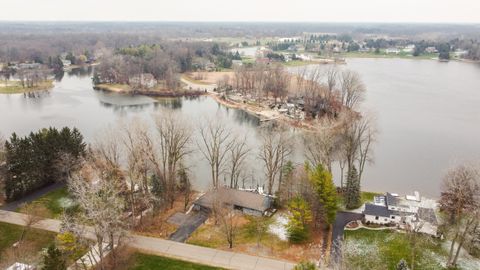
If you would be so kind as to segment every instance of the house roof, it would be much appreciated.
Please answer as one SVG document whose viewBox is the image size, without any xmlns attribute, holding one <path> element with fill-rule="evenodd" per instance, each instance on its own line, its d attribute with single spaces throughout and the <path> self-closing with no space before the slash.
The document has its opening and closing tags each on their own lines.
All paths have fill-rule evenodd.
<svg viewBox="0 0 480 270">
<path fill-rule="evenodd" d="M 226 204 L 247 208 L 263 212 L 267 210 L 271 207 L 272 198 L 256 193 L 252 192 L 233 189 L 223 187 L 219 187 L 217 190 L 213 190 L 209 191 L 194 202 L 194 204 L 202 206 L 207 208 L 211 208 L 213 203 L 215 200 L 222 201 Z"/>
<path fill-rule="evenodd" d="M 373 204 L 367 203 L 365 206 L 364 214 L 367 215 L 377 216 L 386 217 L 390 217 L 391 211 L 387 207 Z"/>
<path fill-rule="evenodd" d="M 419 219 L 423 220 L 433 225 L 437 225 L 438 224 L 435 212 L 433 209 L 429 208 L 427 208 L 419 207 L 418 210 L 417 214 Z"/>
<path fill-rule="evenodd" d="M 387 192 L 385 198 L 386 198 L 386 202 L 387 206 L 398 206 L 399 202 L 399 199 L 391 194 L 392 193 Z"/>
</svg>

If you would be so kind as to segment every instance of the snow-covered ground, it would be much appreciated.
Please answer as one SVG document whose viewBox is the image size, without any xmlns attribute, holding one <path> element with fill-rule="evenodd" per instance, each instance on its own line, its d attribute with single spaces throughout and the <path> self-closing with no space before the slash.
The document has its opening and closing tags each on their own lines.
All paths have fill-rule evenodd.
<svg viewBox="0 0 480 270">
<path fill-rule="evenodd" d="M 286 226 L 288 223 L 288 217 L 287 215 L 282 213 L 278 213 L 278 214 L 274 216 L 274 221 L 269 227 L 268 231 L 273 234 L 279 237 L 279 239 L 286 241 L 287 239 L 287 233 Z"/>
</svg>

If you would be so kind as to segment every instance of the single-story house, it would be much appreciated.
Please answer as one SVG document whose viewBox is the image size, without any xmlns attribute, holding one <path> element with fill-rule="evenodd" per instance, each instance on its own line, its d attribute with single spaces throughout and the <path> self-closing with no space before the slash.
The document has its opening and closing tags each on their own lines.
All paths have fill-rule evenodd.
<svg viewBox="0 0 480 270">
<path fill-rule="evenodd" d="M 272 208 L 273 199 L 272 197 L 253 192 L 223 187 L 216 188 L 218 189 L 208 191 L 194 202 L 194 209 L 199 210 L 211 210 L 213 207 L 216 201 L 234 209 L 242 211 L 245 214 L 256 216 L 262 216 L 266 214 L 268 210 Z"/>
</svg>

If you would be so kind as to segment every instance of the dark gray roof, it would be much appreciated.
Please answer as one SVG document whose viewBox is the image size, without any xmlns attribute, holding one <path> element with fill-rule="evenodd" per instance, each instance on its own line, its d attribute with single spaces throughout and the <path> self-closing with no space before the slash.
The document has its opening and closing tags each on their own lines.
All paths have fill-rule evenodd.
<svg viewBox="0 0 480 270">
<path fill-rule="evenodd" d="M 365 204 L 365 209 L 363 213 L 366 215 L 378 216 L 385 217 L 390 217 L 390 214 L 394 211 L 390 211 L 387 207 L 373 204 L 366 203 L 368 204 Z"/>
<path fill-rule="evenodd" d="M 425 208 L 419 207 L 418 210 L 418 217 L 422 220 L 426 220 L 424 221 L 428 222 L 433 225 L 437 225 L 438 224 L 435 212 L 433 209 L 429 208 Z"/>
<path fill-rule="evenodd" d="M 390 193 L 387 192 L 385 198 L 386 196 L 386 200 L 387 206 L 398 206 L 399 202 L 399 200 L 394 196 Z"/>
<path fill-rule="evenodd" d="M 246 191 L 221 187 L 216 190 L 210 190 L 193 203 L 207 208 L 212 208 L 212 203 L 216 200 L 221 201 L 226 204 L 232 205 L 259 211 L 263 212 L 271 208 L 272 198 L 257 193 Z"/>
</svg>

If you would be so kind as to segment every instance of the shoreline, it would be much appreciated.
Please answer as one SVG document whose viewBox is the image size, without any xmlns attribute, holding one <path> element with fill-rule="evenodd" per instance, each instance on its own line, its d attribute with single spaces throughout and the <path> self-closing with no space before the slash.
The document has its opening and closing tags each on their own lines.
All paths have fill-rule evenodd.
<svg viewBox="0 0 480 270">
<path fill-rule="evenodd" d="M 94 84 L 93 89 L 97 91 L 102 91 L 114 93 L 124 94 L 139 95 L 143 95 L 151 97 L 164 97 L 166 98 L 171 97 L 175 98 L 176 97 L 199 96 L 207 94 L 203 91 L 181 90 L 150 90 L 135 90 L 126 85 L 125 86 L 113 85 L 100 84 L 95 86 Z"/>
<path fill-rule="evenodd" d="M 22 87 L 19 83 L 18 81 L 11 81 L 11 85 L 9 85 L 5 86 L 4 84 L 0 86 L 0 94 L 6 94 L 4 95 L 15 94 L 22 94 L 36 92 L 49 91 L 53 89 L 55 85 L 53 80 L 46 80 L 33 87 L 29 88 L 30 87 Z"/>
</svg>

